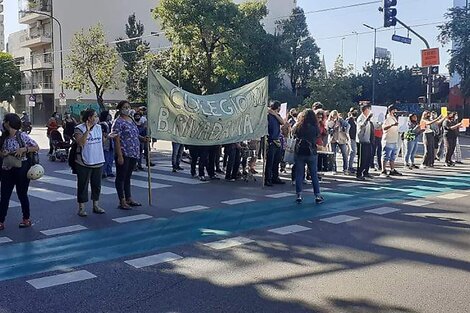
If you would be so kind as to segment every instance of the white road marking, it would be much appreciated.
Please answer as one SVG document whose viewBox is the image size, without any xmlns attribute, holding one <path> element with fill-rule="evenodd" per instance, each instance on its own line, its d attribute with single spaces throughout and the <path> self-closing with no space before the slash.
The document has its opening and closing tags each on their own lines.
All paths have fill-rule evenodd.
<svg viewBox="0 0 470 313">
<path fill-rule="evenodd" d="M 338 186 L 341 187 L 356 187 L 363 186 L 362 184 L 356 183 L 347 183 L 343 184 L 339 184 Z"/>
<path fill-rule="evenodd" d="M 283 192 L 285 193 L 280 193 L 276 194 L 266 195 L 266 197 L 275 199 L 287 197 L 294 196 L 294 194 L 293 193 L 289 193 Z"/>
<path fill-rule="evenodd" d="M 170 182 L 174 182 L 191 185 L 203 184 L 208 183 L 202 181 L 191 178 L 187 178 L 178 176 L 167 175 L 154 173 L 151 173 L 151 179 L 170 181 Z M 147 178 L 148 174 L 143 172 L 135 172 L 133 175 Z"/>
<path fill-rule="evenodd" d="M 401 210 L 399 209 L 388 207 L 381 207 L 379 208 L 367 210 L 365 212 L 379 215 L 383 215 L 399 211 Z"/>
<path fill-rule="evenodd" d="M 184 258 L 182 256 L 169 252 L 165 252 L 167 253 L 158 254 L 144 257 L 126 261 L 124 262 L 132 266 L 137 269 L 163 263 L 170 262 Z"/>
<path fill-rule="evenodd" d="M 0 237 L 0 244 L 8 243 L 13 241 L 13 240 L 7 237 Z"/>
<path fill-rule="evenodd" d="M 200 205 L 196 205 L 196 206 L 183 207 L 183 208 L 172 209 L 172 211 L 179 213 L 184 213 L 203 210 L 209 209 L 209 207 Z"/>
<path fill-rule="evenodd" d="M 402 204 L 410 206 L 415 206 L 420 207 L 428 205 L 435 203 L 434 202 L 422 200 L 416 200 L 414 201 L 407 202 Z"/>
<path fill-rule="evenodd" d="M 148 219 L 154 218 L 152 216 L 145 214 L 137 214 L 139 215 L 127 216 L 119 218 L 111 219 L 114 221 L 118 223 L 124 223 L 136 221 Z"/>
<path fill-rule="evenodd" d="M 253 202 L 256 200 L 246 198 L 242 198 L 240 199 L 235 199 L 226 201 L 222 201 L 221 203 L 231 205 L 241 204 L 244 203 Z"/>
<path fill-rule="evenodd" d="M 286 235 L 299 232 L 310 230 L 311 228 L 306 227 L 299 225 L 291 225 L 283 227 L 282 227 L 269 230 L 269 232 L 275 233 L 281 235 Z"/>
<path fill-rule="evenodd" d="M 242 237 L 233 237 L 235 238 L 230 238 L 214 242 L 209 243 L 205 243 L 204 245 L 216 250 L 220 250 L 234 247 L 250 243 L 255 241 L 248 238 Z"/>
<path fill-rule="evenodd" d="M 43 188 L 31 187 L 29 187 L 28 191 L 28 195 L 33 197 L 38 198 L 49 201 L 59 201 L 76 199 L 76 195 L 72 195 L 59 192 Z"/>
<path fill-rule="evenodd" d="M 41 233 L 45 235 L 50 236 L 68 233 L 81 231 L 87 229 L 87 227 L 80 225 L 72 225 L 74 226 L 70 226 L 52 229 L 40 231 Z"/>
<path fill-rule="evenodd" d="M 143 188 L 148 188 L 148 182 L 146 181 L 131 179 L 131 185 L 136 187 Z M 156 183 L 151 182 L 151 188 L 153 189 L 157 189 L 171 187 L 173 186 L 169 185 Z M 107 178 L 106 180 L 109 182 L 114 183 L 116 179 L 112 178 Z"/>
<path fill-rule="evenodd" d="M 72 188 L 76 189 L 77 188 L 77 184 L 76 180 L 69 180 L 56 177 L 47 176 L 43 176 L 38 182 L 50 184 L 59 186 L 64 187 Z M 108 195 L 112 194 L 116 194 L 116 190 L 113 188 L 108 187 L 104 186 L 101 186 L 101 194 L 105 194 Z"/>
<path fill-rule="evenodd" d="M 450 200 L 462 198 L 468 196 L 464 194 L 453 193 L 449 193 L 447 194 L 437 196 L 437 198 L 446 199 Z"/>
<path fill-rule="evenodd" d="M 61 285 L 96 278 L 97 276 L 87 271 L 83 270 L 67 273 L 50 276 L 30 280 L 26 281 L 35 288 L 40 289 Z"/>
<path fill-rule="evenodd" d="M 330 223 L 335 224 L 339 224 L 348 222 L 356 220 L 359 220 L 359 218 L 347 215 L 337 215 L 339 216 L 334 216 L 329 218 L 321 219 L 319 220 L 321 221 Z"/>
<path fill-rule="evenodd" d="M 22 205 L 18 202 L 10 200 L 9 205 L 10 208 L 16 207 L 20 207 Z"/>
</svg>

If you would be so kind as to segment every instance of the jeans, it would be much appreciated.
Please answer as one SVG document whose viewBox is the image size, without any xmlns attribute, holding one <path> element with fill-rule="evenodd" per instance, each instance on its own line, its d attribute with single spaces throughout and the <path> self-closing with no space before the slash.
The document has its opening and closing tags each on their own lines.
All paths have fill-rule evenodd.
<svg viewBox="0 0 470 313">
<path fill-rule="evenodd" d="M 383 145 L 383 158 L 384 162 L 395 162 L 397 155 L 399 149 L 397 144 L 395 143 L 391 143 L 393 144 L 387 144 Z"/>
<path fill-rule="evenodd" d="M 112 174 L 112 167 L 114 160 L 114 151 L 111 149 L 107 151 L 105 150 L 104 152 L 105 162 L 102 168 L 102 174 L 108 176 Z"/>
<path fill-rule="evenodd" d="M 371 162 L 372 156 L 372 145 L 369 143 L 359 143 L 358 146 L 358 163 L 356 176 L 359 177 L 363 177 L 369 175 L 369 170 Z"/>
<path fill-rule="evenodd" d="M 312 178 L 313 191 L 316 196 L 320 195 L 320 187 L 317 170 L 318 154 L 313 154 L 315 155 L 307 156 L 295 155 L 295 167 L 296 175 L 295 173 L 296 189 L 296 193 L 299 194 L 302 192 L 303 184 L 305 177 L 305 165 L 308 164 L 308 169 Z"/>
<path fill-rule="evenodd" d="M 375 167 L 374 158 L 376 155 L 377 159 L 378 169 L 381 170 L 382 168 L 382 145 L 381 138 L 379 137 L 375 137 L 375 143 L 373 144 L 371 144 L 371 149 L 372 149 L 370 161 L 370 167 L 373 168 Z"/>
<path fill-rule="evenodd" d="M 435 138 L 434 133 L 425 133 L 423 136 L 424 154 L 423 161 L 423 165 L 428 166 L 432 166 L 434 165 L 435 151 L 435 144 L 434 140 Z"/>
<path fill-rule="evenodd" d="M 30 181 L 27 177 L 27 173 L 30 167 L 29 162 L 23 160 L 21 168 L 13 168 L 9 170 L 1 170 L 1 176 L 2 178 L 0 190 L 0 223 L 4 223 L 7 213 L 9 206 L 10 199 L 15 185 L 18 198 L 21 204 L 23 219 L 30 219 L 30 204 L 29 199 L 27 194 L 29 186 Z"/>
<path fill-rule="evenodd" d="M 357 154 L 357 143 L 353 140 L 351 140 L 350 147 L 351 147 L 349 155 L 348 166 L 348 170 L 352 172 L 353 171 L 355 171 L 354 166 L 354 161 Z"/>
<path fill-rule="evenodd" d="M 92 168 L 83 166 L 79 164 L 76 164 L 77 178 L 77 203 L 84 203 L 88 202 L 88 187 L 91 183 L 91 197 L 92 201 L 98 201 L 100 196 L 101 188 L 101 179 L 102 167 Z"/>
<path fill-rule="evenodd" d="M 122 165 L 118 164 L 117 157 L 116 160 L 116 173 L 115 186 L 119 199 L 120 200 L 124 199 L 128 200 L 131 199 L 131 177 L 134 169 L 137 162 L 137 158 L 133 158 L 124 156 L 124 161 Z"/>
<path fill-rule="evenodd" d="M 180 166 L 180 164 L 184 148 L 184 145 L 178 143 L 172 142 L 172 165 L 173 169 L 178 169 Z"/>
<path fill-rule="evenodd" d="M 444 140 L 446 149 L 446 153 L 445 162 L 448 164 L 452 163 L 452 157 L 454 153 L 456 147 L 457 139 L 456 137 L 448 136 L 444 136 Z"/>
<path fill-rule="evenodd" d="M 346 171 L 348 168 L 348 163 L 347 146 L 346 144 L 332 143 L 332 152 L 333 152 L 335 156 L 334 157 L 335 160 L 333 164 L 333 171 L 336 172 L 337 170 L 336 154 L 339 146 L 342 156 L 343 160 L 343 171 Z"/>
<path fill-rule="evenodd" d="M 279 180 L 279 167 L 281 160 L 281 148 L 274 143 L 272 142 L 268 144 L 268 148 L 266 160 L 265 179 L 266 182 L 271 182 Z"/>
<path fill-rule="evenodd" d="M 418 146 L 418 140 L 417 138 L 411 141 L 405 140 L 406 145 L 405 164 L 415 165 L 415 156 Z"/>
</svg>

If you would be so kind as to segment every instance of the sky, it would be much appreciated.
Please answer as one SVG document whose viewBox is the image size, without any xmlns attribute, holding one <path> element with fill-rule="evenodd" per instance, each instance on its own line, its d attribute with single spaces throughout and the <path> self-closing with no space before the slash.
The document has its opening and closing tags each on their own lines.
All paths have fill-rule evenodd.
<svg viewBox="0 0 470 313">
<path fill-rule="evenodd" d="M 297 0 L 299 6 L 303 8 L 306 13 L 309 29 L 321 50 L 321 55 L 325 57 L 327 67 L 330 71 L 336 58 L 342 53 L 346 64 L 351 64 L 360 72 L 364 64 L 373 58 L 374 35 L 372 31 L 364 27 L 364 23 L 376 28 L 383 27 L 383 14 L 378 11 L 379 3 L 352 8 L 314 13 L 309 12 L 349 5 L 358 3 L 371 2 L 371 0 Z M 452 7 L 452 0 L 398 0 L 398 18 L 410 26 L 434 23 L 441 23 L 445 21 L 444 15 L 448 8 Z M 377 36 L 377 46 L 388 49 L 392 55 L 392 60 L 396 67 L 408 65 L 412 66 L 420 63 L 420 50 L 425 48 L 424 43 L 411 33 L 412 44 L 408 45 L 392 41 L 391 37 L 394 32 L 393 26 L 385 31 L 379 30 Z M 436 24 L 426 26 L 416 27 L 415 30 L 427 39 L 431 47 L 439 47 L 441 56 L 440 73 L 445 74 L 449 73 L 446 67 L 449 59 L 448 46 L 444 47 L 437 41 L 439 31 Z M 4 0 L 5 16 L 5 43 L 9 34 L 25 27 L 18 24 L 18 0 Z M 395 31 L 397 35 L 408 36 L 407 30 L 397 28 Z"/>
</svg>

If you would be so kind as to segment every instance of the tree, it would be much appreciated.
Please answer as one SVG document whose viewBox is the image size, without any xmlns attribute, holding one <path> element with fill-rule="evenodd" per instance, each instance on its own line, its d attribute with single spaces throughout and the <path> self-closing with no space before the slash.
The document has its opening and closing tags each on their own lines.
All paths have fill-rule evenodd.
<svg viewBox="0 0 470 313">
<path fill-rule="evenodd" d="M 282 49 L 288 53 L 288 56 L 283 64 L 283 69 L 285 69 L 289 75 L 292 92 L 297 96 L 299 90 L 305 90 L 308 82 L 314 75 L 316 70 L 320 68 L 320 60 L 318 55 L 320 51 L 315 41 L 310 34 L 303 9 L 297 7 L 292 11 L 292 15 L 288 19 L 277 22 L 281 32 L 280 36 Z"/>
<path fill-rule="evenodd" d="M 470 9 L 466 7 L 458 7 L 452 8 L 444 15 L 449 20 L 444 24 L 438 27 L 441 32 L 438 38 L 442 44 L 447 44 L 452 41 L 454 44 L 453 48 L 449 51 L 451 56 L 448 66 L 450 73 L 456 73 L 461 76 L 460 89 L 464 97 L 464 106 L 466 116 L 470 115 L 470 108 L 466 106 L 467 102 L 466 99 L 470 97 Z"/>
<path fill-rule="evenodd" d="M 161 53 L 162 57 L 157 57 L 158 62 L 166 76 L 182 85 L 189 85 L 189 89 L 204 94 L 224 91 L 241 85 L 249 81 L 277 72 L 280 64 L 280 48 L 274 36 L 267 34 L 262 25 L 262 20 L 267 14 L 266 4 L 259 2 L 246 2 L 239 5 L 230 0 L 162 0 L 155 11 L 155 17 L 161 20 L 162 27 L 167 38 L 173 43 L 172 50 Z"/>
<path fill-rule="evenodd" d="M 0 101 L 6 101 L 11 102 L 13 97 L 21 88 L 21 75 L 20 71 L 14 62 L 13 57 L 9 54 L 4 52 L 0 52 Z"/>
<path fill-rule="evenodd" d="M 361 93 L 361 86 L 355 86 L 354 81 L 353 68 L 352 66 L 344 67 L 342 56 L 338 56 L 333 69 L 326 77 L 323 75 L 317 75 L 310 80 L 309 87 L 312 91 L 310 96 L 305 102 L 308 106 L 317 101 L 322 102 L 329 109 L 335 109 L 341 112 L 345 112 L 354 104 L 353 100 Z"/>
<path fill-rule="evenodd" d="M 130 40 L 125 40 L 122 38 L 118 38 L 116 43 L 117 49 L 124 63 L 124 67 L 127 73 L 126 86 L 126 90 L 129 100 L 133 102 L 145 102 L 147 97 L 147 76 L 145 62 L 145 56 L 149 51 L 150 44 L 142 39 L 144 32 L 144 26 L 140 21 L 136 21 L 135 13 L 128 17 L 128 22 L 126 25 L 126 35 Z"/>
<path fill-rule="evenodd" d="M 119 66 L 118 54 L 115 48 L 110 46 L 106 41 L 105 34 L 102 25 L 91 26 L 87 33 L 83 30 L 75 34 L 71 45 L 72 49 L 71 53 L 67 56 L 67 66 L 71 72 L 63 83 L 65 87 L 82 93 L 90 93 L 94 90 L 98 103 L 103 110 L 104 104 L 103 96 L 105 92 L 109 90 L 118 89 L 123 79 L 123 74 Z"/>
</svg>

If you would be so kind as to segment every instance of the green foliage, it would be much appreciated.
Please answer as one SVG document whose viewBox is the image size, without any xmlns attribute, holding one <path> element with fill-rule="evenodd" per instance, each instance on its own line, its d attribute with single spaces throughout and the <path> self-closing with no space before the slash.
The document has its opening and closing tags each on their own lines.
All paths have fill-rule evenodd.
<svg viewBox="0 0 470 313">
<path fill-rule="evenodd" d="M 10 54 L 0 51 L 0 101 L 7 101 L 11 102 L 13 97 L 21 88 L 21 74 L 18 68 L 15 64 L 13 58 Z"/>
<path fill-rule="evenodd" d="M 287 19 L 277 23 L 281 31 L 280 37 L 282 50 L 286 52 L 287 55 L 282 65 L 283 68 L 289 75 L 292 92 L 298 96 L 298 90 L 305 90 L 309 80 L 313 77 L 320 66 L 320 60 L 318 55 L 320 50 L 311 36 L 308 27 L 304 10 L 298 7 L 292 11 L 292 15 Z"/>
<path fill-rule="evenodd" d="M 441 32 L 438 38 L 442 44 L 447 44 L 451 41 L 455 43 L 454 47 L 450 51 L 451 58 L 448 65 L 450 73 L 458 73 L 462 78 L 460 89 L 465 97 L 470 97 L 470 9 L 464 7 L 450 8 L 445 16 L 447 20 L 447 22 L 439 27 Z"/>
<path fill-rule="evenodd" d="M 116 44 L 119 53 L 124 63 L 124 67 L 127 73 L 126 86 L 126 91 L 128 95 L 128 99 L 132 102 L 142 103 L 146 101 L 147 95 L 147 67 L 145 61 L 145 57 L 149 50 L 149 43 L 141 39 L 144 33 L 144 26 L 140 21 L 136 21 L 135 13 L 129 16 L 126 26 L 126 34 L 128 38 L 134 40 L 126 41 L 122 41 L 124 38 L 118 38 L 117 41 L 121 41 Z"/>
<path fill-rule="evenodd" d="M 246 2 L 239 5 L 230 0 L 162 0 L 155 11 L 155 17 L 160 20 L 166 36 L 173 44 L 172 49 L 161 53 L 154 60 L 166 77 L 189 90 L 203 94 L 220 92 L 237 87 L 264 76 L 277 72 L 280 68 L 281 50 L 277 38 L 266 33 L 261 22 L 267 14 L 267 9 L 265 3 L 257 2 Z"/>
<path fill-rule="evenodd" d="M 96 95 L 98 103 L 103 110 L 104 104 L 103 96 L 105 91 L 111 90 L 119 88 L 123 79 L 123 74 L 119 66 L 119 57 L 116 49 L 107 43 L 102 25 L 99 24 L 90 28 L 87 33 L 83 30 L 75 34 L 71 44 L 72 50 L 66 59 L 66 67 L 70 69 L 71 73 L 66 78 L 63 83 L 65 87 L 82 93 L 90 93 L 94 91 Z"/>
</svg>

